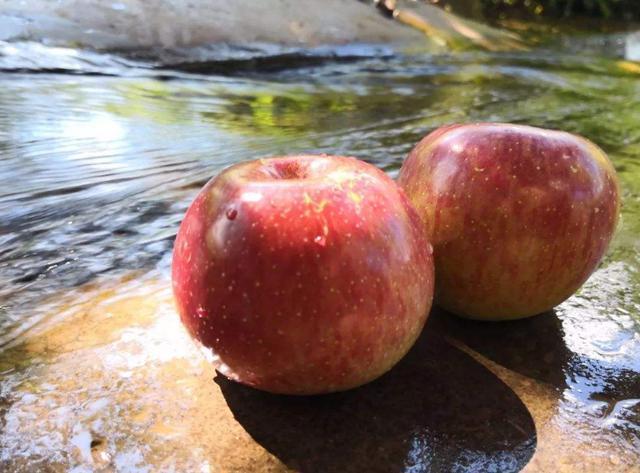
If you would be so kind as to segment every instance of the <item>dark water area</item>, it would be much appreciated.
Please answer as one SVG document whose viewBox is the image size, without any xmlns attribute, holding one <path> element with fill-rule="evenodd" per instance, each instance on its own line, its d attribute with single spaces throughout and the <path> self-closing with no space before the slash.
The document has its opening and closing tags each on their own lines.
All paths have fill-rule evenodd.
<svg viewBox="0 0 640 473">
<path fill-rule="evenodd" d="M 242 160 L 275 155 L 316 152 L 357 156 L 395 175 L 408 151 L 425 133 L 451 122 L 500 121 L 562 129 L 589 137 L 609 154 L 620 177 L 624 202 L 620 227 L 606 259 L 580 292 L 557 308 L 554 314 L 497 327 L 463 322 L 441 315 L 445 329 L 484 357 L 548 386 L 558 399 L 554 420 L 559 429 L 598 442 L 603 450 L 640 451 L 640 63 L 604 55 L 548 49 L 503 53 L 474 51 L 440 55 L 399 55 L 374 46 L 330 52 L 279 51 L 272 62 L 263 50 L 228 55 L 226 59 L 160 67 L 146 59 L 47 48 L 40 45 L 15 46 L 4 42 L 0 47 L 0 285 L 0 397 L 8 405 L 17 401 L 30 372 L 21 371 L 14 351 L 32 332 L 65 314 L 55 304 L 61 296 L 74 299 L 75 288 L 131 274 L 142 281 L 151 277 L 167 283 L 172 243 L 183 213 L 203 183 L 225 167 Z M 0 436 L 4 460 L 21 455 L 29 459 L 35 452 L 18 448 L 19 441 L 29 434 L 7 429 Z M 1 411 L 9 423 L 10 410 Z"/>
</svg>

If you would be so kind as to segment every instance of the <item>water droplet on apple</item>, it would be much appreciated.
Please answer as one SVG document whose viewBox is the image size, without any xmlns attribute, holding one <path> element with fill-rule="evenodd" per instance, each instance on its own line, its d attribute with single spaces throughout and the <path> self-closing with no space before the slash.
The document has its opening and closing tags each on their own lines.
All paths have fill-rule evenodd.
<svg viewBox="0 0 640 473">
<path fill-rule="evenodd" d="M 226 217 L 230 220 L 234 220 L 236 218 L 237 214 L 238 213 L 236 209 L 231 208 L 229 209 L 228 209 L 226 213 Z"/>
<path fill-rule="evenodd" d="M 318 235 L 314 238 L 314 242 L 319 245 L 323 247 L 326 245 L 326 237 L 323 235 Z"/>
<path fill-rule="evenodd" d="M 196 316 L 200 319 L 204 318 L 206 316 L 206 312 L 204 308 L 202 306 L 198 306 L 198 307 L 196 310 Z"/>
</svg>

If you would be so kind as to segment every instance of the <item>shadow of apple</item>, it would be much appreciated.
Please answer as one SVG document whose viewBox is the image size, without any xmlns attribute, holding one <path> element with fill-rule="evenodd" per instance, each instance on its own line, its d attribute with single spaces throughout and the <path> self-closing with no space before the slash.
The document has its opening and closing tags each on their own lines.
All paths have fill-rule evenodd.
<svg viewBox="0 0 640 473">
<path fill-rule="evenodd" d="M 435 306 L 429 319 L 430 329 L 460 341 L 483 356 L 505 367 L 528 377 L 547 383 L 557 389 L 565 388 L 565 370 L 573 355 L 566 345 L 561 322 L 553 311 L 547 312 L 534 317 L 510 321 L 495 322 L 477 321 L 460 318 Z"/>
<path fill-rule="evenodd" d="M 556 390 L 558 407 L 556 415 L 570 423 L 574 436 L 576 429 L 599 433 L 599 447 L 611 452 L 614 445 L 624 449 L 635 448 L 640 434 L 640 404 L 637 397 L 640 392 L 640 380 L 637 359 L 633 354 L 634 344 L 628 343 L 625 350 L 620 350 L 612 353 L 600 352 L 597 341 L 590 338 L 603 333 L 611 335 L 607 316 L 598 317 L 586 331 L 572 325 L 572 321 L 551 311 L 531 318 L 497 323 L 489 323 L 462 319 L 435 307 L 430 316 L 430 330 L 463 343 L 486 358 L 517 373 L 545 383 Z M 624 339 L 630 335 L 619 329 L 613 334 Z"/>
<path fill-rule="evenodd" d="M 255 390 L 230 381 L 218 374 L 216 380 L 234 416 L 255 440 L 289 467 L 304 472 L 478 471 L 518 471 L 529 461 L 536 448 L 536 431 L 530 413 L 513 391 L 489 371 L 466 354 L 449 344 L 439 334 L 426 329 L 413 349 L 394 369 L 376 381 L 355 390 L 322 396 L 300 397 L 275 395 Z"/>
<path fill-rule="evenodd" d="M 580 389 L 574 390 L 573 396 L 613 403 L 623 399 L 637 398 L 640 391 L 640 378 L 636 369 L 625 365 L 629 363 L 624 356 L 610 356 L 606 358 L 595 358 L 584 353 L 573 351 L 568 345 L 562 318 L 552 311 L 524 319 L 495 323 L 462 319 L 437 307 L 432 310 L 429 321 L 430 330 L 462 342 L 469 347 L 483 356 L 498 364 L 527 377 L 546 383 L 560 392 L 571 388 L 578 382 Z"/>
</svg>

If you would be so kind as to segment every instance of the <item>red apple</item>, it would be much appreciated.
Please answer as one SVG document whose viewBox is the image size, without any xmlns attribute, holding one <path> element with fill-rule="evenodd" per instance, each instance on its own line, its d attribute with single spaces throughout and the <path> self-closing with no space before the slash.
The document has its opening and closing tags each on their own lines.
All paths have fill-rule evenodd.
<svg viewBox="0 0 640 473">
<path fill-rule="evenodd" d="M 568 133 L 518 125 L 482 123 L 450 126 L 433 131 L 415 146 L 404 163 L 398 181 L 422 217 L 434 250 L 436 273 L 435 301 L 442 307 L 464 317 L 489 320 L 518 319 L 549 310 L 570 296 L 583 284 L 599 263 L 614 232 L 620 207 L 618 183 L 613 166 L 603 151 L 588 140 Z"/>
<path fill-rule="evenodd" d="M 421 220 L 400 188 L 380 170 L 355 158 L 307 155 L 264 159 L 233 165 L 206 184 L 188 209 L 175 241 L 172 276 L 175 298 L 182 322 L 201 344 L 213 350 L 222 363 L 218 370 L 233 380 L 267 391 L 292 394 L 311 394 L 345 390 L 365 383 L 385 373 L 409 350 L 424 326 L 433 297 L 433 259 Z"/>
</svg>

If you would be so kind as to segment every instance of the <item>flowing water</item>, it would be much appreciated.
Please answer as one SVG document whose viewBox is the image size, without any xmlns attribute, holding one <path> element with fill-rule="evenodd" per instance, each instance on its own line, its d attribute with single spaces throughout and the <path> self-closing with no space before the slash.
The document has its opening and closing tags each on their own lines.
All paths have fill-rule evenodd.
<svg viewBox="0 0 640 473">
<path fill-rule="evenodd" d="M 640 460 L 640 64 L 592 53 L 582 55 L 549 49 L 512 53 L 463 52 L 449 55 L 397 55 L 376 47 L 326 60 L 318 54 L 280 58 L 268 72 L 247 68 L 241 76 L 231 74 L 239 65 L 190 67 L 191 72 L 152 69 L 145 62 L 40 46 L 4 44 L 0 61 L 0 159 L 0 469 L 63 471 L 188 471 L 243 471 L 250 464 L 266 469 L 361 471 L 368 458 L 378 459 L 378 440 L 396 470 L 505 471 L 578 465 L 587 470 L 632 471 Z M 172 308 L 168 270 L 173 240 L 183 213 L 201 185 L 231 163 L 258 157 L 308 151 L 358 156 L 394 175 L 413 144 L 428 131 L 449 122 L 506 121 L 567 130 L 589 137 L 609 153 L 621 180 L 624 203 L 620 228 L 605 261 L 581 291 L 550 314 L 500 326 L 463 322 L 436 311 L 429 330 L 444 334 L 431 344 L 440 349 L 425 348 L 429 376 L 410 399 L 390 388 L 393 375 L 417 379 L 409 361 L 382 383 L 310 407 L 295 400 L 288 404 L 229 385 L 203 363 L 180 328 Z M 372 432 L 368 438 L 342 421 L 372 399 L 382 402 L 378 414 L 397 438 L 393 441 L 358 416 Z M 329 433 L 281 420 L 289 415 L 313 424 L 319 411 L 329 416 Z M 440 411 L 400 409 L 398 403 L 415 403 L 415 398 L 428 399 Z M 454 399 L 465 389 L 473 397 L 476 389 L 498 395 L 474 402 Z M 336 446 L 320 446 L 313 438 L 336 435 Z M 450 375 L 440 370 L 441 356 L 451 364 Z M 297 446 L 300 435 L 308 437 L 309 450 Z M 291 439 L 271 433 L 269 426 L 291 434 Z M 456 412 L 441 401 L 452 397 Z M 348 453 L 339 442 L 352 445 L 356 453 Z M 375 386 L 381 386 L 387 397 L 376 395 Z"/>
</svg>

